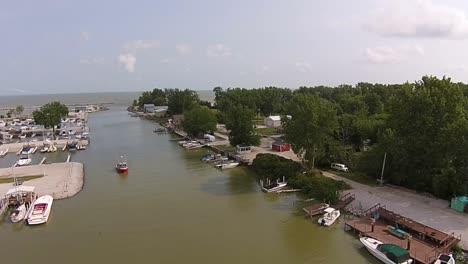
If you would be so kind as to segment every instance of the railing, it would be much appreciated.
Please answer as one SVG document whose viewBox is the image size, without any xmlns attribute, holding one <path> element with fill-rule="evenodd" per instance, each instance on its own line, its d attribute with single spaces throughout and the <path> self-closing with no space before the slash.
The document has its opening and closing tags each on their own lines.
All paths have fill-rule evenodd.
<svg viewBox="0 0 468 264">
<path fill-rule="evenodd" d="M 362 215 L 366 216 L 367 215 L 371 215 L 375 212 L 379 210 L 381 208 L 385 208 L 385 205 L 382 206 L 380 203 L 378 203 L 368 209 L 362 212 Z"/>
</svg>

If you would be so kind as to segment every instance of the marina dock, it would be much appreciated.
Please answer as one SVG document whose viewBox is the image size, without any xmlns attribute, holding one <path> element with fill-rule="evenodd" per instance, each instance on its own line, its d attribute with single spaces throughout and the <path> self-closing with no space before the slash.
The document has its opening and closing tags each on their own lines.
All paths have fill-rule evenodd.
<svg viewBox="0 0 468 264">
<path fill-rule="evenodd" d="M 460 242 L 461 236 L 456 237 L 454 233 L 448 234 L 422 224 L 393 212 L 378 204 L 377 204 L 362 213 L 363 216 L 356 219 L 350 220 L 345 223 L 345 229 L 376 239 L 383 242 L 397 245 L 408 250 L 412 258 L 418 263 L 429 264 L 434 262 L 440 253 L 449 253 L 452 248 Z M 398 228 L 398 232 L 392 231 Z"/>
<path fill-rule="evenodd" d="M 24 146 L 36 147 L 39 149 L 43 147 L 44 145 L 44 141 L 35 141 L 37 142 L 28 143 L 22 142 L 24 143 L 11 143 L 0 145 L 0 151 L 7 151 L 8 153 L 12 153 L 21 154 L 21 152 Z M 58 140 L 54 140 L 50 142 L 55 144 L 58 148 L 62 148 L 67 145 L 70 141 L 71 140 L 64 139 L 60 139 Z M 89 144 L 89 141 L 84 139 L 77 140 L 81 145 L 86 146 Z"/>
</svg>

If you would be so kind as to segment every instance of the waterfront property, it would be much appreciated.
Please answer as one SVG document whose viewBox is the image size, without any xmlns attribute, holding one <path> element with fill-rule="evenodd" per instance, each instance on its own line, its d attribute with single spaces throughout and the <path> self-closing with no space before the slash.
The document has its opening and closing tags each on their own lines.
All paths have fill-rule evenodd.
<svg viewBox="0 0 468 264">
<path fill-rule="evenodd" d="M 451 251 L 453 247 L 459 243 L 461 238 L 460 236 L 457 237 L 454 233 L 448 234 L 439 230 L 432 228 L 413 220 L 398 214 L 389 210 L 384 206 L 378 204 L 360 213 L 361 217 L 347 221 L 345 224 L 346 229 L 355 231 L 362 235 L 376 239 L 385 243 L 397 245 L 406 249 L 410 252 L 411 257 L 418 262 L 426 264 L 433 263 L 441 253 L 447 253 Z"/>
</svg>

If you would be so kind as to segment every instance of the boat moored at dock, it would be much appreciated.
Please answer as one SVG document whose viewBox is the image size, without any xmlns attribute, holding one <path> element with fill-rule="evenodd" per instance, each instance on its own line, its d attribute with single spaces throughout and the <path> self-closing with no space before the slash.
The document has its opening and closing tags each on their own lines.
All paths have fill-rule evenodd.
<svg viewBox="0 0 468 264">
<path fill-rule="evenodd" d="M 27 223 L 30 225 L 36 225 L 46 223 L 48 220 L 51 212 L 51 208 L 53 203 L 53 197 L 49 195 L 45 195 L 38 198 L 31 206 L 30 212 L 29 213 L 27 217 Z"/>
<path fill-rule="evenodd" d="M 29 154 L 21 154 L 21 156 L 17 163 L 17 166 L 26 166 L 31 164 L 32 160 Z"/>
<path fill-rule="evenodd" d="M 11 222 L 16 223 L 21 221 L 25 218 L 27 211 L 25 204 L 21 204 L 15 208 L 13 210 L 10 216 L 10 218 Z"/>
<path fill-rule="evenodd" d="M 216 168 L 224 170 L 224 169 L 228 169 L 237 167 L 240 163 L 239 162 L 231 161 L 228 160 L 228 161 L 220 163 L 221 164 L 216 164 L 215 166 Z"/>
<path fill-rule="evenodd" d="M 318 223 L 322 226 L 328 226 L 326 227 L 333 225 L 335 222 L 340 216 L 340 211 L 330 207 L 324 209 L 325 214 L 319 220 L 318 218 Z"/>
<path fill-rule="evenodd" d="M 392 244 L 385 244 L 378 240 L 368 237 L 361 237 L 360 240 L 361 242 L 371 254 L 384 263 L 389 264 L 410 264 L 414 262 L 410 257 L 410 255 L 408 251 L 404 249 L 399 246 Z"/>
<path fill-rule="evenodd" d="M 438 258 L 434 263 L 435 264 L 455 264 L 456 262 L 452 254 L 440 254 Z"/>
<path fill-rule="evenodd" d="M 261 181 L 262 191 L 269 193 L 277 192 L 279 191 L 287 186 L 287 182 L 286 182 L 284 177 L 283 176 L 283 180 L 281 183 L 278 178 L 276 181 L 277 182 L 270 183 L 268 179 L 268 181 L 267 185 L 265 185 L 263 184 L 263 180 Z"/>
</svg>

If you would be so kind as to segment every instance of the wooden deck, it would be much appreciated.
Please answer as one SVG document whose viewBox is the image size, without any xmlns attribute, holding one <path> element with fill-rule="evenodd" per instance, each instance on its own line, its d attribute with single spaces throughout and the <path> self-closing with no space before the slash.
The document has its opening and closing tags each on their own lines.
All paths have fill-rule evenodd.
<svg viewBox="0 0 468 264">
<path fill-rule="evenodd" d="M 345 222 L 345 228 L 352 230 L 360 234 L 374 238 L 383 242 L 398 245 L 403 248 L 408 249 L 412 258 L 419 263 L 429 264 L 434 262 L 439 254 L 448 252 L 460 241 L 460 237 L 455 237 L 454 234 L 447 234 L 441 231 L 429 227 L 410 219 L 397 214 L 379 205 L 377 205 L 363 212 L 366 216 Z M 398 228 L 403 230 L 409 235 L 405 238 L 400 238 L 387 231 L 394 226 L 398 226 Z M 371 216 L 379 216 L 375 222 L 373 231 Z"/>
<path fill-rule="evenodd" d="M 304 213 L 305 212 L 307 216 L 312 217 L 323 214 L 324 213 L 324 209 L 329 206 L 328 205 L 324 203 L 319 203 L 321 204 L 316 204 L 303 208 Z"/>
</svg>

